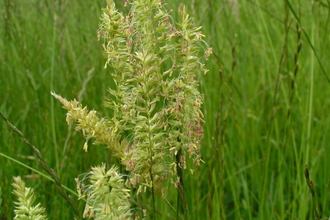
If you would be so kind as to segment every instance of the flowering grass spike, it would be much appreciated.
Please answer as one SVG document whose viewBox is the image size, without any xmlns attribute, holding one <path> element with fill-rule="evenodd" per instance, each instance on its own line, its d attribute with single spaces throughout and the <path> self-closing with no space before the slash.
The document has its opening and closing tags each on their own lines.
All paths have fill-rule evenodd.
<svg viewBox="0 0 330 220">
<path fill-rule="evenodd" d="M 106 101 L 106 106 L 110 108 L 111 118 L 100 118 L 95 110 L 89 111 L 75 100 L 69 101 L 56 94 L 52 93 L 64 106 L 67 111 L 67 122 L 77 122 L 76 129 L 82 132 L 86 140 L 84 148 L 87 152 L 87 140 L 94 139 L 93 144 L 105 144 L 112 152 L 114 157 L 118 157 L 129 173 L 128 183 L 134 187 L 138 188 L 138 193 L 148 188 L 152 189 L 152 193 L 166 199 L 167 188 L 163 184 L 165 179 L 170 178 L 177 188 L 180 184 L 182 172 L 187 166 L 186 160 L 190 157 L 198 166 L 201 160 L 200 151 L 200 143 L 203 132 L 202 126 L 203 120 L 203 115 L 201 111 L 202 97 L 198 89 L 197 74 L 200 72 L 207 73 L 200 55 L 200 49 L 204 48 L 206 60 L 212 51 L 202 39 L 204 35 L 200 32 L 201 27 L 196 27 L 183 5 L 179 7 L 180 20 L 174 23 L 170 15 L 171 11 L 167 11 L 164 4 L 159 0 L 135 0 L 130 3 L 126 2 L 131 7 L 128 14 L 124 15 L 116 9 L 114 1 L 108 0 L 108 6 L 103 9 L 99 31 L 99 37 L 103 38 L 105 54 L 107 58 L 106 65 L 111 68 L 111 75 L 116 87 L 109 88 L 109 95 Z"/>
<path fill-rule="evenodd" d="M 86 176 L 86 179 L 89 179 L 90 184 L 84 185 L 76 178 L 78 192 L 81 198 L 86 196 L 87 202 L 83 216 L 84 218 L 88 217 L 92 217 L 97 220 L 100 219 L 105 220 L 109 219 L 114 220 L 130 219 L 131 215 L 129 208 L 131 207 L 128 200 L 129 196 L 129 190 L 125 188 L 124 181 L 123 177 L 118 173 L 118 168 L 115 166 L 113 166 L 107 171 L 104 163 L 102 166 L 93 167 L 91 172 Z"/>
<path fill-rule="evenodd" d="M 45 208 L 41 207 L 40 203 L 34 206 L 35 199 L 34 190 L 30 188 L 25 187 L 25 183 L 26 182 L 22 181 L 21 177 L 13 177 L 14 183 L 13 181 L 12 185 L 14 188 L 13 193 L 16 197 L 17 195 L 18 200 L 15 204 L 15 215 L 14 219 L 17 220 L 47 220 L 47 218 L 45 214 Z"/>
</svg>

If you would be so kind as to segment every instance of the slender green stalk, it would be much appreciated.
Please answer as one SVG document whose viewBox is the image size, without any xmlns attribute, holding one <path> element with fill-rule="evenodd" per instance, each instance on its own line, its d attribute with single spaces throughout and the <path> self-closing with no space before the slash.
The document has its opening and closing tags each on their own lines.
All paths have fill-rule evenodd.
<svg viewBox="0 0 330 220">
<path fill-rule="evenodd" d="M 56 172 L 59 172 L 60 168 L 59 169 L 60 163 L 58 153 L 58 148 L 56 134 L 55 111 L 54 104 L 54 100 L 52 97 L 50 100 L 51 120 L 51 125 L 52 137 L 54 148 L 53 147 L 55 158 L 55 168 Z M 50 72 L 50 88 L 52 92 L 54 89 L 54 84 L 55 64 L 56 52 L 57 28 L 57 16 L 55 12 L 54 17 L 53 30 L 52 49 L 51 63 Z"/>
<path fill-rule="evenodd" d="M 53 181 L 51 182 L 55 183 L 55 180 L 50 176 L 46 175 L 43 173 L 23 163 L 17 160 L 2 153 L 0 153 L 0 157 L 1 156 L 7 159 L 12 161 L 17 164 L 18 164 L 34 172 L 47 179 L 48 180 Z M 76 192 L 64 185 L 62 185 L 63 188 L 69 192 L 77 197 L 78 197 L 78 196 L 77 192 Z"/>
<path fill-rule="evenodd" d="M 311 142 L 310 138 L 311 136 L 312 122 L 313 116 L 313 112 L 314 106 L 313 108 L 314 92 L 314 56 L 311 56 L 310 63 L 311 64 L 310 69 L 310 81 L 309 85 L 310 85 L 309 89 L 308 116 L 307 135 L 306 157 L 304 161 L 309 162 L 310 148 Z M 312 41 L 313 43 L 314 35 L 315 34 L 312 34 Z M 313 33 L 313 31 L 312 29 L 312 33 Z M 329 82 L 330 84 L 330 81 Z"/>
</svg>

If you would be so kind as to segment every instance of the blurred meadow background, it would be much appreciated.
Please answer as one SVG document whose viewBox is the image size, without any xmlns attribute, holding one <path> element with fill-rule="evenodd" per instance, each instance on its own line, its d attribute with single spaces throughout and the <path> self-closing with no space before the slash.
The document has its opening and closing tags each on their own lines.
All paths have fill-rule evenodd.
<svg viewBox="0 0 330 220">
<path fill-rule="evenodd" d="M 210 72 L 198 76 L 204 99 L 203 111 L 205 116 L 204 135 L 201 152 L 204 163 L 191 175 L 186 171 L 184 180 L 190 219 L 315 219 L 312 197 L 305 179 L 304 170 L 307 163 L 315 189 L 315 200 L 320 216 L 324 219 L 330 216 L 330 113 L 330 31 L 330 2 L 326 0 L 313 1 L 281 0 L 276 1 L 256 0 L 187 0 L 173 1 L 167 0 L 167 9 L 173 9 L 172 17 L 176 20 L 178 4 L 185 4 L 196 24 L 203 27 L 204 39 L 215 51 L 206 64 Z M 101 42 L 97 40 L 97 31 L 102 7 L 106 6 L 106 0 L 19 0 L 1 0 L 0 5 L 0 110 L 25 136 L 35 146 L 41 151 L 48 165 L 57 172 L 63 184 L 75 191 L 76 185 L 73 178 L 90 171 L 90 167 L 103 163 L 119 163 L 109 157 L 109 151 L 101 146 L 91 146 L 87 154 L 82 149 L 85 141 L 81 134 L 74 131 L 73 126 L 68 127 L 65 121 L 66 112 L 50 94 L 52 90 L 70 100 L 74 98 L 91 108 L 107 116 L 103 101 L 111 82 L 110 69 L 104 69 L 105 60 Z M 16 198 L 12 195 L 12 176 L 21 176 L 28 186 L 35 188 L 38 202 L 45 206 L 49 219 L 73 219 L 73 211 L 57 191 L 53 182 L 10 159 L 14 159 L 39 171 L 44 172 L 33 152 L 2 119 L 0 125 L 0 219 L 13 219 L 14 202 Z M 157 202 L 158 219 L 176 219 L 176 215 L 160 198 Z M 116 4 L 119 9 L 125 11 L 124 2 L 117 0 Z M 148 208 L 148 200 L 141 200 L 142 207 Z M 175 202 L 176 192 L 169 194 Z M 81 201 L 78 208 L 84 209 Z"/>
</svg>

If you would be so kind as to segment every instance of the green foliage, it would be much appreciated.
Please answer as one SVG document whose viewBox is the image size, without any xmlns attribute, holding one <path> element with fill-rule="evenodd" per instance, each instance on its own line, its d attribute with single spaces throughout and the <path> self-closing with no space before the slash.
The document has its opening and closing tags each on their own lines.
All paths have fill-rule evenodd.
<svg viewBox="0 0 330 220">
<path fill-rule="evenodd" d="M 325 71 L 329 75 L 330 65 L 328 61 L 329 41 L 329 8 L 327 1 L 265 1 L 209 0 L 201 1 L 181 0 L 198 26 L 202 26 L 208 44 L 212 46 L 214 54 L 206 64 L 210 71 L 204 76 L 199 78 L 201 91 L 203 95 L 204 135 L 201 145 L 201 155 L 204 162 L 194 171 L 194 175 L 184 175 L 185 193 L 191 219 L 315 219 L 313 201 L 318 209 L 320 218 L 329 216 L 329 164 L 330 152 L 328 147 L 330 118 L 329 84 L 303 31 L 307 33 Z M 89 154 L 80 150 L 86 141 L 63 123 L 65 116 L 58 103 L 49 95 L 49 91 L 56 91 L 78 100 L 84 105 L 91 106 L 108 119 L 114 116 L 113 112 L 102 104 L 104 97 L 115 98 L 106 92 L 109 86 L 116 91 L 116 85 L 109 75 L 109 68 L 104 69 L 104 58 L 100 52 L 102 47 L 95 33 L 105 0 L 87 1 L 69 0 L 27 1 L 0 0 L 0 14 L 3 19 L 0 24 L 0 109 L 42 153 L 48 165 L 56 170 L 62 183 L 73 190 L 76 184 L 73 178 L 102 162 L 119 165 L 120 161 L 108 155 L 109 150 L 101 147 L 89 147 Z M 29 185 L 38 187 L 38 201 L 46 206 L 49 219 L 73 219 L 73 212 L 63 198 L 56 192 L 55 185 L 40 175 L 1 156 L 0 163 L 0 186 L 2 190 L 1 218 L 14 219 L 14 205 L 9 201 L 13 201 L 11 184 L 12 176 L 20 175 Z M 33 153 L 3 122 L 0 126 L 0 151 L 38 170 L 42 170 Z M 158 219 L 176 218 L 176 212 L 155 197 Z M 136 209 L 135 201 L 143 205 L 143 209 L 151 209 L 152 199 L 132 196 L 130 200 Z M 313 182 L 315 196 L 313 200 L 304 175 L 305 164 L 308 164 L 310 178 Z M 167 196 L 169 202 L 174 205 L 178 194 L 168 191 Z M 174 9 L 170 15 L 170 20 L 176 21 L 180 20 L 178 11 Z M 167 1 L 166 8 L 178 8 L 178 1 Z M 117 1 L 118 11 L 128 12 L 128 7 L 122 7 L 124 1 Z M 286 2 L 290 2 L 299 20 L 299 24 Z M 133 134 L 125 131 L 123 135 L 129 142 Z M 193 167 L 192 162 L 187 159 L 187 167 Z M 171 67 L 163 64 L 162 71 Z M 83 212 L 83 201 L 79 208 Z M 68 210 L 60 213 L 56 210 Z M 177 77 L 177 70 L 172 76 Z"/>
</svg>

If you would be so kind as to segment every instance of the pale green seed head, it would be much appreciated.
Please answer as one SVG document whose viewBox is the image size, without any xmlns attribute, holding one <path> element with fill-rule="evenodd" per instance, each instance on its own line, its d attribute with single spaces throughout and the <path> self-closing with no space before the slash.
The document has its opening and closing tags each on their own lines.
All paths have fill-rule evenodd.
<svg viewBox="0 0 330 220">
<path fill-rule="evenodd" d="M 35 200 L 34 189 L 25 187 L 25 182 L 19 176 L 17 177 L 13 177 L 14 183 L 13 181 L 12 185 L 14 188 L 13 193 L 18 199 L 19 200 L 15 202 L 15 215 L 14 219 L 21 220 L 47 220 L 47 218 L 45 214 L 45 210 L 40 204 L 34 205 Z"/>
</svg>

